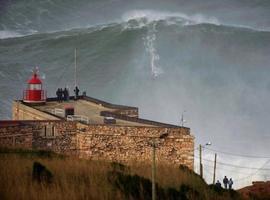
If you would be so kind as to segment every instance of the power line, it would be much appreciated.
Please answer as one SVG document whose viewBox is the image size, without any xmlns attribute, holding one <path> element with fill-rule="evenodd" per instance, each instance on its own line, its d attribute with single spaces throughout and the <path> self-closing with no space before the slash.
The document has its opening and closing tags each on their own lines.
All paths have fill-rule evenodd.
<svg viewBox="0 0 270 200">
<path fill-rule="evenodd" d="M 256 156 L 252 155 L 238 154 L 233 153 L 229 152 L 220 151 L 218 150 L 212 149 L 205 147 L 204 148 L 213 152 L 216 152 L 229 155 L 234 156 L 242 157 L 257 158 L 268 158 L 269 160 L 270 157 L 266 156 Z"/>
<path fill-rule="evenodd" d="M 224 168 L 224 166 L 220 166 L 219 169 L 221 168 L 221 170 L 218 170 L 221 171 L 222 170 L 223 172 L 223 170 L 229 172 L 240 174 L 246 175 L 250 175 L 250 173 L 244 173 L 240 171 L 228 169 L 229 168 Z M 214 168 L 214 167 L 210 165 L 204 164 L 204 166 L 206 166 L 212 169 Z M 267 176 L 270 174 L 262 174 L 260 173 L 261 176 Z"/>
<path fill-rule="evenodd" d="M 228 164 L 230 163 L 216 162 L 221 165 L 228 166 L 232 167 L 245 169 L 258 170 L 270 170 L 270 168 L 259 168 L 249 167 L 236 165 Z M 202 160 L 209 162 L 215 162 L 213 160 L 205 159 Z M 195 156 L 193 156 L 197 158 L 199 157 Z"/>
<path fill-rule="evenodd" d="M 249 167 L 237 165 L 229 164 L 230 163 L 216 162 L 221 165 L 233 167 L 238 168 L 248 169 L 257 170 L 270 170 L 270 168 L 261 168 Z M 203 159 L 207 161 L 213 162 L 215 162 L 211 160 Z"/>
<path fill-rule="evenodd" d="M 234 181 L 239 181 L 244 180 L 251 177 L 255 175 L 260 171 L 258 170 L 264 169 L 262 167 L 264 167 L 270 160 L 270 159 L 266 161 L 261 167 L 261 168 L 260 168 L 255 172 L 254 173 L 249 175 L 249 176 L 243 178 L 237 179 Z"/>
<path fill-rule="evenodd" d="M 241 178 L 235 179 L 234 178 L 234 182 L 237 182 L 248 181 L 247 179 L 251 178 L 257 174 L 258 175 L 263 176 L 265 177 L 270 175 L 268 174 L 263 174 L 259 173 L 263 166 L 264 167 L 270 160 L 270 159 L 268 160 L 259 168 L 253 173 L 249 174 L 240 172 L 234 171 L 229 170 L 229 172 L 234 172 L 238 174 L 243 174 L 244 176 L 244 174 L 248 176 L 246 176 Z M 212 176 L 211 175 L 210 172 L 208 170 L 204 169 L 204 171 L 206 171 L 208 175 Z M 205 165 L 203 166 L 214 167 L 212 166 L 203 164 Z M 228 170 L 226 169 L 224 170 L 226 171 Z M 223 171 L 224 169 L 224 168 L 222 169 Z"/>
</svg>

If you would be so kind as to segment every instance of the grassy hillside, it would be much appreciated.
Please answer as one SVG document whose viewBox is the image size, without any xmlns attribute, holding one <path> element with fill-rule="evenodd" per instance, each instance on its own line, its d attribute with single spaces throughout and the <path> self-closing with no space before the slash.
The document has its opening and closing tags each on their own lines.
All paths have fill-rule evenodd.
<svg viewBox="0 0 270 200">
<path fill-rule="evenodd" d="M 92 161 L 73 158 L 60 156 L 50 152 L 38 151 L 6 150 L 1 149 L 0 152 L 0 199 L 40 199 L 96 199 L 151 199 L 151 166 L 146 164 L 135 163 L 125 166 L 117 163 L 113 163 L 97 161 Z M 163 165 L 157 165 L 157 199 L 240 199 L 238 194 L 233 191 L 216 190 L 208 185 L 197 175 L 183 167 L 175 167 Z M 52 182 L 43 181 L 39 182 L 32 179 L 33 162 L 38 162 L 45 166 L 52 173 Z"/>
</svg>

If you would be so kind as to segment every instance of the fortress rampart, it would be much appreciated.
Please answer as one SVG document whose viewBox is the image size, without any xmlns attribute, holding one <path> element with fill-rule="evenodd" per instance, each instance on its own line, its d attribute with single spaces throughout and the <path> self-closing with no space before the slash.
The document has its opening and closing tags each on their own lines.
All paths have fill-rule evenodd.
<svg viewBox="0 0 270 200">
<path fill-rule="evenodd" d="M 194 154 L 194 138 L 190 133 L 190 128 L 183 127 L 141 119 L 138 116 L 138 108 L 122 106 L 111 104 L 88 97 L 82 97 L 76 101 L 71 100 L 67 103 L 58 103 L 54 98 L 48 99 L 46 105 L 40 105 L 36 106 L 25 104 L 21 101 L 15 101 L 13 105 L 13 121 L 0 121 L 0 147 L 14 147 L 36 149 L 51 150 L 58 153 L 89 159 L 115 161 L 126 163 L 135 161 L 138 162 L 151 162 L 151 145 L 154 140 L 156 144 L 156 154 L 157 162 L 165 163 L 175 165 L 183 164 L 193 170 Z M 77 115 L 84 115 L 89 118 L 89 122 L 75 121 L 68 121 L 63 115 L 54 113 L 52 109 L 63 109 L 65 105 L 73 106 Z M 112 117 L 116 120 L 115 124 L 103 124 L 104 117 Z"/>
<path fill-rule="evenodd" d="M 21 148 L 51 150 L 55 152 L 90 159 L 96 160 L 100 159 L 104 160 L 124 162 L 130 162 L 134 161 L 151 162 L 151 143 L 155 138 L 157 145 L 157 161 L 176 165 L 183 164 L 193 169 L 193 138 L 189 133 L 189 129 L 183 128 L 138 127 L 128 127 L 101 125 L 85 125 L 78 122 L 68 122 L 60 121 L 12 121 L 0 122 L 0 147 L 17 147 Z M 167 132 L 169 136 L 163 139 L 159 139 L 160 134 Z"/>
</svg>

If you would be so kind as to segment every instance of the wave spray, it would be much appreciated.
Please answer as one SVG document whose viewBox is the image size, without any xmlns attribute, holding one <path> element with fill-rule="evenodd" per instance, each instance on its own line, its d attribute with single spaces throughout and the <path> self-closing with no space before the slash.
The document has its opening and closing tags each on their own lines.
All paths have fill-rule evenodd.
<svg viewBox="0 0 270 200">
<path fill-rule="evenodd" d="M 151 74 L 154 78 L 156 78 L 162 74 L 163 72 L 161 68 L 158 64 L 160 57 L 155 46 L 155 42 L 157 37 L 156 36 L 157 31 L 156 28 L 156 23 L 153 23 L 152 26 L 149 27 L 147 34 L 143 39 L 144 39 L 144 45 L 147 52 L 150 56 L 150 60 Z"/>
</svg>

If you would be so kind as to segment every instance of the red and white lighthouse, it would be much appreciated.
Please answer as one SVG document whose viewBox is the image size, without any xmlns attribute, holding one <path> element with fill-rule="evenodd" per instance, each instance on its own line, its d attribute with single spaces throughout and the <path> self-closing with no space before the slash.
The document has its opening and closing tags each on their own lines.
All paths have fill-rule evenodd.
<svg viewBox="0 0 270 200">
<path fill-rule="evenodd" d="M 46 91 L 43 90 L 42 86 L 42 82 L 39 78 L 37 73 L 37 69 L 36 68 L 33 72 L 32 78 L 28 80 L 28 87 L 25 91 L 24 89 L 23 97 L 23 101 L 27 103 L 31 103 L 35 104 L 44 103 L 46 102 Z"/>
</svg>

